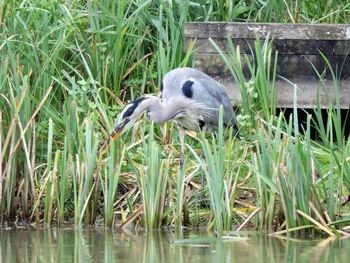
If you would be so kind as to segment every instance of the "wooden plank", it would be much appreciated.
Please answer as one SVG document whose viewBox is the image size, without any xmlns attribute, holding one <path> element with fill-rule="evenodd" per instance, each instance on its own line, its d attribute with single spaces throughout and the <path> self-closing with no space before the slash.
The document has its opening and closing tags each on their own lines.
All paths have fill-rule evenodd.
<svg viewBox="0 0 350 263">
<path fill-rule="evenodd" d="M 288 39 L 311 40 L 350 40 L 350 24 L 292 24 L 270 23 L 240 23 L 208 22 L 204 23 L 198 22 L 186 23 L 185 33 L 185 37 L 212 38 L 227 38 L 227 36 L 234 38 L 255 39 L 257 35 L 261 38 L 271 37 L 275 39 Z"/>
<path fill-rule="evenodd" d="M 320 55 L 320 51 L 325 55 L 350 55 L 350 41 L 326 40 L 315 40 L 313 41 L 307 40 L 283 39 L 281 40 L 276 40 L 272 42 L 272 52 L 274 53 L 278 50 L 278 54 L 301 55 Z M 189 44 L 191 41 L 195 43 L 194 48 L 195 52 L 208 53 L 219 53 L 207 38 L 191 38 L 189 37 L 185 39 L 185 49 L 188 48 Z M 250 54 L 254 48 L 254 43 L 255 39 L 246 39 L 238 38 L 236 39 L 232 39 L 235 47 L 240 45 L 240 52 L 243 54 Z M 212 40 L 226 53 L 232 52 L 229 47 L 228 42 L 226 38 L 216 38 Z"/>
<path fill-rule="evenodd" d="M 319 82 L 312 79 L 300 77 L 300 78 L 293 79 L 293 83 L 297 84 L 297 92 L 298 98 L 297 103 L 299 108 L 316 108 L 318 95 L 320 93 L 321 108 L 327 108 L 330 102 L 335 105 L 335 97 L 334 82 L 330 80 L 326 80 L 326 92 Z M 282 79 L 278 79 L 276 82 L 277 92 L 277 96 L 276 101 L 277 107 L 286 108 L 293 108 L 294 85 Z M 230 76 L 217 76 L 211 75 L 219 82 L 224 85 L 229 95 L 234 106 L 240 106 L 241 96 L 239 87 Z M 339 82 L 341 98 L 340 99 L 340 108 L 345 109 L 350 109 L 350 80 L 343 80 Z"/>
<path fill-rule="evenodd" d="M 196 67 L 214 77 L 226 87 L 234 105 L 238 105 L 241 98 L 239 88 L 221 57 L 207 38 L 212 38 L 226 54 L 230 52 L 227 43 L 227 36 L 233 39 L 234 45 L 240 45 L 242 64 L 247 81 L 249 78 L 249 71 L 245 61 L 246 56 L 252 63 L 253 59 L 254 41 L 258 35 L 262 41 L 268 36 L 273 39 L 272 46 L 273 55 L 278 49 L 277 72 L 277 107 L 293 107 L 294 85 L 290 83 L 296 83 L 298 90 L 298 108 L 314 108 L 317 103 L 318 96 L 320 95 L 321 107 L 327 108 L 330 103 L 335 103 L 335 95 L 334 86 L 329 69 L 319 52 L 322 52 L 327 58 L 332 68 L 340 79 L 340 107 L 344 109 L 350 109 L 350 52 L 350 24 L 337 25 L 311 24 L 246 23 L 232 23 L 210 22 L 208 23 L 187 23 L 185 33 L 185 46 L 188 46 L 189 42 L 195 39 L 194 58 Z M 321 87 L 318 77 L 312 65 L 327 79 L 325 87 Z"/>
<path fill-rule="evenodd" d="M 322 57 L 315 55 L 278 55 L 276 73 L 286 78 L 309 75 L 311 79 L 318 77 L 313 67 L 314 66 L 320 74 L 324 73 L 324 77 L 331 78 L 331 73 Z M 210 75 L 230 75 L 231 73 L 223 60 L 219 54 L 207 53 L 195 53 L 194 58 L 195 64 L 197 68 L 205 72 L 209 72 Z M 350 56 L 326 56 L 333 70 L 340 79 L 350 79 Z M 245 75 L 249 77 L 249 69 L 247 65 L 247 58 L 252 64 L 253 60 L 253 55 L 242 55 L 241 60 L 241 64 Z M 271 68 L 273 65 L 275 55 L 272 55 L 272 63 Z"/>
</svg>

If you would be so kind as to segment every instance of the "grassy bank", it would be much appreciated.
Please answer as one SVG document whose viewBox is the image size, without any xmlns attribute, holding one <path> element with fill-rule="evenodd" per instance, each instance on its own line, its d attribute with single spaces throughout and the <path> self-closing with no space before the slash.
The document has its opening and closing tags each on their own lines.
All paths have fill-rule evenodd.
<svg viewBox="0 0 350 263">
<path fill-rule="evenodd" d="M 179 143 L 176 125 L 170 124 L 160 128 L 143 119 L 118 142 L 112 144 L 106 155 L 98 155 L 99 145 L 111 131 L 118 113 L 126 102 L 145 93 L 158 93 L 162 76 L 172 68 L 191 65 L 190 50 L 183 52 L 183 30 L 185 21 L 225 20 L 232 21 L 308 22 L 349 22 L 350 5 L 345 1 L 272 1 L 263 4 L 259 1 L 202 1 L 109 1 L 14 1 L 6 0 L 0 3 L 0 56 L 2 65 L 0 75 L 0 224 L 11 222 L 39 224 L 65 223 L 86 224 L 103 223 L 109 226 L 116 223 L 127 226 L 133 223 L 150 228 L 176 225 L 205 226 L 220 232 L 244 227 L 248 223 L 256 228 L 277 231 L 304 229 L 305 234 L 320 230 L 331 235 L 338 235 L 343 222 L 349 218 L 349 210 L 343 199 L 349 195 L 350 179 L 350 144 L 340 123 L 340 112 L 336 105 L 329 108 L 329 122 L 323 122 L 320 109 L 315 110 L 316 118 L 308 119 L 305 132 L 299 132 L 297 114 L 293 120 L 275 115 L 274 99 L 271 95 L 273 73 L 263 70 L 271 61 L 269 42 L 257 42 L 255 47 L 260 59 L 253 69 L 250 79 L 244 79 L 234 45 L 227 61 L 232 73 L 240 84 L 243 98 L 239 119 L 243 139 L 239 142 L 230 135 L 224 137 L 222 131 L 216 139 L 206 135 L 190 133 L 186 140 L 187 150 L 184 171 L 178 167 Z M 311 126 L 315 126 L 321 135 L 321 142 L 311 141 L 309 131 Z"/>
</svg>

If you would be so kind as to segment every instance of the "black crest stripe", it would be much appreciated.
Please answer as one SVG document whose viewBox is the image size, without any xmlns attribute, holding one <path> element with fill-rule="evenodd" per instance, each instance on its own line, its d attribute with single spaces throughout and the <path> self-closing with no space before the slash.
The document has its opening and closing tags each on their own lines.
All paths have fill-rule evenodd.
<svg viewBox="0 0 350 263">
<path fill-rule="evenodd" d="M 123 119 L 132 115 L 135 110 L 141 102 L 145 99 L 147 98 L 144 97 L 140 97 L 142 98 L 139 98 L 129 103 L 128 105 L 132 105 L 124 112 L 123 116 Z"/>
</svg>

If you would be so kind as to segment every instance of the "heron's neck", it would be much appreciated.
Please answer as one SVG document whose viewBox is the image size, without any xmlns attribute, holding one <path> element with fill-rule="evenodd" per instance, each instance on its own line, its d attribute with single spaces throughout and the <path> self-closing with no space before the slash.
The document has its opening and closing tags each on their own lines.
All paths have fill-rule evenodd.
<svg viewBox="0 0 350 263">
<path fill-rule="evenodd" d="M 159 124 L 166 122 L 174 117 L 177 113 L 177 112 L 181 110 L 181 105 L 179 105 L 166 102 L 168 101 L 163 101 L 157 97 L 151 96 L 143 103 L 145 108 L 143 109 L 149 111 L 151 118 L 152 121 Z"/>
</svg>

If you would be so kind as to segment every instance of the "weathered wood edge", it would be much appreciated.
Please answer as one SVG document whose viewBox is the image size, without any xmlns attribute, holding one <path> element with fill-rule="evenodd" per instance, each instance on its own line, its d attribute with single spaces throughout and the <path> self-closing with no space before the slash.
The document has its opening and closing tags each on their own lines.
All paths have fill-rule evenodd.
<svg viewBox="0 0 350 263">
<path fill-rule="evenodd" d="M 350 40 L 350 24 L 292 24 L 270 23 L 260 23 L 238 22 L 188 22 L 185 27 L 185 37 L 212 38 L 225 38 L 229 37 L 234 38 L 256 38 L 256 36 L 263 38 L 270 37 L 275 39 L 279 39 L 322 40 Z"/>
<path fill-rule="evenodd" d="M 315 41 L 305 40 L 299 40 L 285 39 L 283 40 L 276 40 L 272 41 L 272 50 L 273 54 L 277 49 L 279 54 L 298 55 L 320 55 L 320 51 L 321 52 L 326 55 L 335 55 L 346 56 L 350 55 L 350 40 L 319 40 Z M 187 37 L 185 40 L 185 51 L 189 46 L 190 44 L 195 43 L 193 48 L 196 53 L 218 53 L 217 49 L 213 46 L 207 38 Z M 255 39 L 248 39 L 236 38 L 232 40 L 234 47 L 240 46 L 240 54 L 251 54 L 254 46 Z M 232 52 L 228 44 L 227 38 L 212 38 L 212 39 L 218 47 L 226 53 Z"/>
</svg>

